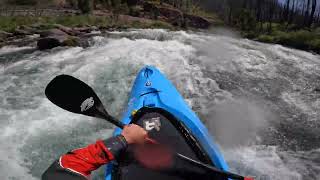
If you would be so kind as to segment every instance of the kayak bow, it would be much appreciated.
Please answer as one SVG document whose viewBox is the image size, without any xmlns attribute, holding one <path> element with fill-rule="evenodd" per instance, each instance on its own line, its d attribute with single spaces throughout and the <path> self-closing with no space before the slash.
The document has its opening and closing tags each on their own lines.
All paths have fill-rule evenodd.
<svg viewBox="0 0 320 180">
<path fill-rule="evenodd" d="M 174 148 L 176 152 L 181 153 L 205 163 L 210 164 L 223 171 L 228 171 L 228 166 L 217 146 L 213 138 L 209 133 L 207 129 L 194 112 L 191 110 L 175 87 L 172 84 L 159 70 L 152 66 L 146 66 L 139 72 L 133 85 L 129 100 L 127 109 L 123 115 L 122 123 L 126 124 L 135 123 L 140 125 L 148 131 L 150 137 L 162 143 L 170 146 Z M 131 164 L 123 160 L 116 164 L 109 164 L 106 169 L 106 180 L 121 179 L 151 179 L 170 179 L 158 172 L 153 172 L 138 166 L 133 163 Z M 122 129 L 117 128 L 114 133 L 115 136 L 121 133 Z M 180 179 L 178 178 L 169 178 L 172 179 Z M 135 174 L 134 178 L 131 174 Z"/>
</svg>

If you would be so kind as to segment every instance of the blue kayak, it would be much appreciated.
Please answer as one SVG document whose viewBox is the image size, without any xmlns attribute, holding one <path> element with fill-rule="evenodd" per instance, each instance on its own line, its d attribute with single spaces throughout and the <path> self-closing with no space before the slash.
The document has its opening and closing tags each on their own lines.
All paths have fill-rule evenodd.
<svg viewBox="0 0 320 180">
<path fill-rule="evenodd" d="M 133 85 L 129 100 L 127 109 L 122 118 L 122 122 L 125 124 L 135 123 L 145 128 L 148 132 L 149 136 L 157 141 L 173 148 L 177 152 L 194 159 L 214 166 L 219 169 L 227 171 L 228 167 L 212 136 L 209 133 L 207 129 L 197 116 L 186 103 L 181 95 L 169 80 L 156 68 L 152 66 L 146 66 L 139 72 Z M 143 167 L 136 162 L 127 160 L 125 156 L 116 162 L 108 164 L 106 168 L 106 180 L 111 180 L 120 179 L 118 180 L 133 179 L 139 180 L 150 179 L 155 180 L 160 179 L 173 180 L 201 178 L 202 179 L 226 179 L 218 176 L 208 176 L 206 173 L 184 164 L 178 163 L 176 170 L 168 172 L 157 172 Z M 114 133 L 115 136 L 121 133 L 121 129 L 117 128 Z"/>
</svg>

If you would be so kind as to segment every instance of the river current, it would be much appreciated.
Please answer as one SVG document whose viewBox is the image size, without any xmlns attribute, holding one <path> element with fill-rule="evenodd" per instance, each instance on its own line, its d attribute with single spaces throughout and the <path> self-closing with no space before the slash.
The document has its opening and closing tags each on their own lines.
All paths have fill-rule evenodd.
<svg viewBox="0 0 320 180">
<path fill-rule="evenodd" d="M 110 113 L 120 118 L 126 106 L 128 95 L 137 72 L 145 65 L 154 65 L 167 75 L 193 109 L 199 115 L 219 144 L 231 171 L 245 175 L 250 175 L 262 180 L 318 180 L 320 176 L 320 56 L 306 52 L 277 45 L 264 44 L 216 32 L 194 32 L 158 30 L 131 30 L 122 32 L 110 32 L 103 36 L 93 37 L 88 48 L 58 48 L 43 52 L 37 51 L 32 47 L 2 47 L 0 51 L 0 180 L 38 180 L 45 169 L 61 154 L 93 142 L 97 139 L 110 137 L 114 127 L 103 121 L 69 113 L 55 106 L 45 98 L 44 89 L 52 78 L 60 74 L 69 74 L 81 79 L 93 87 Z M 93 179 L 103 179 L 103 167 L 93 173 Z"/>
</svg>

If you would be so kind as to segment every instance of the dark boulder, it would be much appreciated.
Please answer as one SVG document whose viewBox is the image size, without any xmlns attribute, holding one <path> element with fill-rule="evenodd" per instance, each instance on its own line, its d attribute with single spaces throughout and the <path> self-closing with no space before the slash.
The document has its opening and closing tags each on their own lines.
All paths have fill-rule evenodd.
<svg viewBox="0 0 320 180">
<path fill-rule="evenodd" d="M 208 20 L 202 17 L 194 15 L 186 14 L 184 14 L 184 16 L 187 26 L 188 26 L 196 28 L 202 28 L 204 29 L 209 28 L 210 24 L 211 24 Z"/>
<path fill-rule="evenodd" d="M 52 30 L 43 31 L 40 35 L 41 39 L 38 40 L 37 45 L 38 49 L 41 50 L 51 49 L 55 47 L 62 46 L 79 46 L 80 44 L 80 39 L 77 37 L 68 35 L 67 33 L 59 29 L 50 29 Z"/>
<path fill-rule="evenodd" d="M 62 45 L 62 43 L 60 39 L 56 37 L 48 37 L 44 38 L 40 38 L 42 39 L 38 40 L 37 45 L 38 49 L 41 50 L 51 49 Z"/>
<path fill-rule="evenodd" d="M 47 37 L 39 39 L 37 43 L 37 46 L 39 50 L 43 50 L 50 49 L 60 46 L 70 46 L 74 47 L 82 45 L 81 44 L 80 38 L 72 36 L 49 36 L 51 37 Z"/>
</svg>

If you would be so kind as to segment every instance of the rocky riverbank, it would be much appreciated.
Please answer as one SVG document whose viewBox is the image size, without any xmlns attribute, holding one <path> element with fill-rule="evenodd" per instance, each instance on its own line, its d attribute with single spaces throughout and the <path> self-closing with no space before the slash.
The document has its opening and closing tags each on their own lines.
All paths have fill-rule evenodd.
<svg viewBox="0 0 320 180">
<path fill-rule="evenodd" d="M 71 28 L 58 24 L 54 24 L 52 29 L 45 30 L 41 30 L 42 25 L 36 26 L 21 26 L 14 31 L 9 33 L 10 32 L 0 31 L 0 38 L 4 41 L 0 45 L 1 46 L 7 45 L 24 46 L 28 45 L 33 46 L 37 46 L 40 50 L 49 49 L 58 46 L 86 46 L 86 41 L 81 37 L 88 37 L 91 33 L 98 29 L 97 27 L 85 27 Z"/>
<path fill-rule="evenodd" d="M 0 47 L 8 45 L 24 46 L 26 45 L 37 46 L 39 50 L 50 49 L 59 46 L 80 46 L 84 47 L 88 46 L 87 38 L 88 38 L 97 34 L 102 34 L 107 31 L 120 30 L 131 28 L 162 28 L 176 30 L 194 28 L 199 28 L 204 29 L 208 28 L 212 25 L 217 23 L 214 19 L 197 15 L 185 13 L 178 9 L 168 5 L 161 5 L 148 2 L 144 2 L 135 12 L 131 12 L 130 15 L 122 14 L 116 14 L 107 10 L 94 10 L 91 15 L 80 15 L 75 10 L 72 15 L 69 10 L 67 15 L 62 13 L 66 11 L 60 11 L 62 12 L 61 16 L 46 16 L 42 17 L 30 16 L 18 16 L 10 17 L 0 16 L 2 23 L 0 23 Z"/>
</svg>

